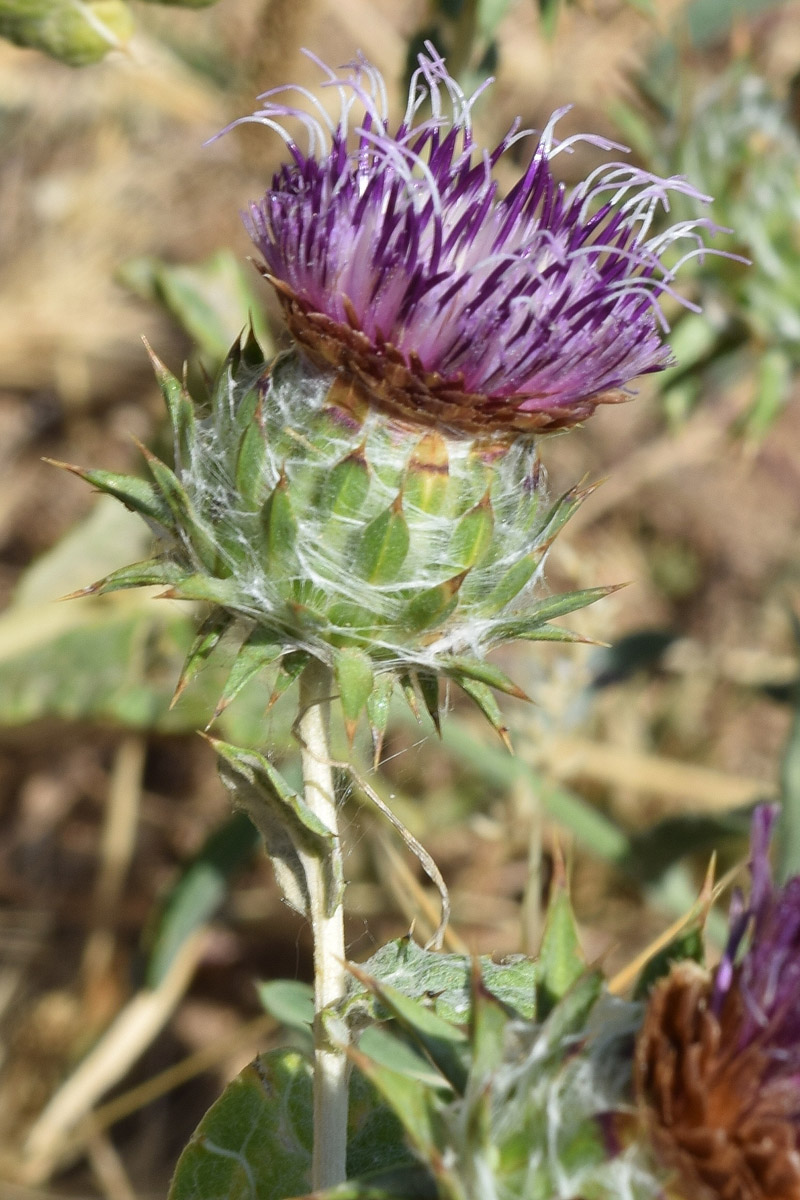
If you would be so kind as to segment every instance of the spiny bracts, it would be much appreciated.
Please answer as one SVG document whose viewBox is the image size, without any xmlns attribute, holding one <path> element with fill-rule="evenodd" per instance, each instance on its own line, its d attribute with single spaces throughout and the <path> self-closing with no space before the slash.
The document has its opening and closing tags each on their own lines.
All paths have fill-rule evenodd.
<svg viewBox="0 0 800 1200">
<path fill-rule="evenodd" d="M 269 367 L 252 335 L 230 353 L 204 407 L 195 405 L 183 385 L 158 362 L 156 367 L 174 428 L 175 470 L 145 451 L 153 482 L 96 471 L 73 470 L 144 516 L 160 540 L 154 559 L 118 571 L 86 590 L 101 592 L 162 583 L 171 597 L 209 603 L 212 607 L 189 654 L 180 688 L 193 677 L 237 619 L 244 637 L 218 710 L 225 706 L 256 671 L 275 666 L 277 695 L 297 678 L 311 655 L 333 667 L 349 735 L 365 710 L 379 747 L 392 691 L 397 684 L 414 707 L 419 697 L 438 724 L 440 678 L 454 681 L 468 693 L 502 736 L 506 736 L 493 688 L 521 697 L 523 693 L 485 654 L 508 640 L 576 640 L 575 634 L 548 623 L 607 594 L 603 587 L 533 600 L 531 595 L 549 545 L 587 492 L 575 488 L 548 506 L 534 440 L 454 436 L 386 417 L 352 380 L 315 365 L 295 350 L 285 354 Z"/>
</svg>

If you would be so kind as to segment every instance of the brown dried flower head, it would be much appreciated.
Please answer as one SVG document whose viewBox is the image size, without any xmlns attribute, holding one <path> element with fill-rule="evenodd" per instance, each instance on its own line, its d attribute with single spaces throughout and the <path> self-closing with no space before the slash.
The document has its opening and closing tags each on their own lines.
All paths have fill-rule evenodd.
<svg viewBox="0 0 800 1200">
<path fill-rule="evenodd" d="M 800 1200 L 800 877 L 778 890 L 773 887 L 766 853 L 774 811 L 763 807 L 754 819 L 751 866 L 753 883 L 749 907 L 735 900 L 728 948 L 713 974 L 690 962 L 678 963 L 653 991 L 637 1046 L 635 1069 L 636 1088 L 647 1130 L 656 1152 L 673 1172 L 673 1194 L 687 1200 Z M 739 951 L 747 937 L 750 941 L 742 955 Z"/>
</svg>

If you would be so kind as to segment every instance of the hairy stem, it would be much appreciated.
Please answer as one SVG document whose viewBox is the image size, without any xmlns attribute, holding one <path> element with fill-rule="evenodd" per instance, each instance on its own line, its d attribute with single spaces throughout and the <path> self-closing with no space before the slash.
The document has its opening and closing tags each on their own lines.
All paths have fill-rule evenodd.
<svg viewBox="0 0 800 1200">
<path fill-rule="evenodd" d="M 314 1140 L 312 1170 L 312 1187 L 318 1189 L 335 1186 L 346 1179 L 346 1136 L 348 1105 L 348 1063 L 343 1050 L 330 1045 L 320 1019 L 320 1011 L 344 995 L 346 978 L 342 893 L 343 874 L 329 743 L 330 698 L 332 685 L 331 670 L 313 658 L 300 678 L 300 715 L 297 727 L 301 745 L 305 803 L 334 834 L 331 851 L 332 862 L 326 865 L 317 858 L 304 856 L 310 903 L 310 917 L 314 942 L 315 1054 L 314 1081 Z M 330 876 L 335 880 L 336 895 L 330 896 Z"/>
</svg>

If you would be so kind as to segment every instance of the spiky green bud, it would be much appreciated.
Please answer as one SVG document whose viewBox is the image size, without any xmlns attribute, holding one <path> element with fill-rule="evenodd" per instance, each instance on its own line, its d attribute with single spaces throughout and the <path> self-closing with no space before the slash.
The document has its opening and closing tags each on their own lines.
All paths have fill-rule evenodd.
<svg viewBox="0 0 800 1200">
<path fill-rule="evenodd" d="M 96 471 L 78 473 L 140 513 L 160 537 L 160 554 L 149 562 L 119 571 L 93 586 L 100 593 L 141 584 L 165 584 L 171 597 L 205 601 L 214 606 L 188 657 L 179 690 L 203 664 L 235 617 L 243 618 L 248 629 L 219 707 L 223 707 L 258 668 L 280 663 L 279 688 L 292 682 L 310 655 L 332 666 L 349 735 L 365 711 L 379 745 L 394 683 L 416 704 L 416 695 L 438 723 L 438 681 L 443 677 L 459 683 L 502 735 L 505 731 L 492 688 L 519 696 L 524 694 L 485 654 L 512 639 L 572 639 L 575 635 L 549 625 L 550 620 L 607 594 L 601 587 L 534 601 L 531 594 L 550 543 L 586 493 L 575 489 L 547 505 L 534 438 L 454 435 L 397 421 L 367 402 L 356 386 L 291 351 L 268 368 L 253 337 L 233 350 L 213 388 L 208 408 L 199 411 L 177 379 L 156 363 L 173 428 L 175 448 L 174 470 L 145 450 L 152 483 Z"/>
</svg>

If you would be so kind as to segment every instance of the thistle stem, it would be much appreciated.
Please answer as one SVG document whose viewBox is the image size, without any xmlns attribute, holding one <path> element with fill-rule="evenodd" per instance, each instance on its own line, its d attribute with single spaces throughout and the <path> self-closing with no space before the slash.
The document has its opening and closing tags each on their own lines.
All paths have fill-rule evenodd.
<svg viewBox="0 0 800 1200">
<path fill-rule="evenodd" d="M 342 897 L 343 881 L 341 846 L 337 823 L 332 766 L 329 745 L 331 669 L 313 658 L 302 674 L 300 682 L 300 715 L 297 726 L 301 746 L 305 804 L 334 833 L 328 864 L 311 856 L 304 856 L 314 948 L 314 1135 L 312 1169 L 312 1187 L 316 1190 L 337 1185 L 346 1179 L 346 1140 L 348 1105 L 348 1061 L 342 1049 L 331 1045 L 320 1020 L 322 1010 L 343 996 L 347 980 Z M 332 902 L 330 883 L 332 877 L 336 891 Z"/>
</svg>

